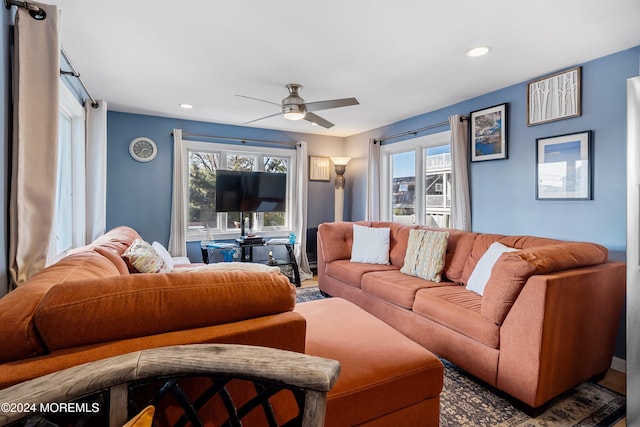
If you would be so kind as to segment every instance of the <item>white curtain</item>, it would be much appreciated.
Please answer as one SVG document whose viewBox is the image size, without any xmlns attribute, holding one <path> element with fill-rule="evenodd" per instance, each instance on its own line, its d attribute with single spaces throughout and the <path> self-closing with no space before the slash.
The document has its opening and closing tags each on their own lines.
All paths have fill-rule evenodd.
<svg viewBox="0 0 640 427">
<path fill-rule="evenodd" d="M 188 191 L 187 174 L 185 168 L 187 154 L 182 137 L 182 129 L 173 129 L 174 145 L 173 174 L 172 201 L 170 235 L 168 246 L 168 250 L 173 257 L 183 257 L 187 255 L 186 245 L 187 213 L 187 206 L 184 202 Z"/>
<path fill-rule="evenodd" d="M 297 144 L 296 153 L 296 168 L 295 193 L 293 199 L 293 220 L 292 229 L 296 234 L 298 244 L 295 245 L 294 251 L 298 265 L 301 281 L 313 278 L 306 253 L 306 243 L 308 192 L 308 162 L 307 145 L 306 141 L 302 141 Z"/>
<path fill-rule="evenodd" d="M 366 203 L 366 220 L 371 221 L 380 221 L 380 143 L 374 139 L 369 139 L 368 162 L 368 183 Z"/>
<path fill-rule="evenodd" d="M 105 233 L 106 229 L 106 190 L 107 168 L 107 101 L 97 101 L 97 107 L 92 106 L 90 101 L 86 101 L 85 105 L 86 123 L 86 237 L 86 244 L 91 242 Z"/>
<path fill-rule="evenodd" d="M 45 266 L 49 240 L 52 231 L 55 207 L 58 146 L 58 132 L 60 49 L 57 7 L 34 2 L 48 14 L 45 20 L 39 21 L 31 17 L 26 9 L 18 8 L 16 12 L 14 31 L 13 110 L 13 130 L 9 238 L 9 268 L 13 288 L 26 281 Z"/>
<path fill-rule="evenodd" d="M 451 130 L 451 150 L 452 172 L 452 193 L 451 208 L 452 212 L 451 227 L 457 229 L 471 231 L 471 217 L 467 154 L 469 150 L 468 137 L 468 120 L 461 120 L 462 116 L 458 115 L 449 116 L 449 122 Z"/>
</svg>

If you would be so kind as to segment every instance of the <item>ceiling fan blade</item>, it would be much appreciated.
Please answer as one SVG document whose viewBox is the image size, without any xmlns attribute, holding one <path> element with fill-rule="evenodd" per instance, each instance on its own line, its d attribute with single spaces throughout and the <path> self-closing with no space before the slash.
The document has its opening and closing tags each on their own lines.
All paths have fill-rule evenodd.
<svg viewBox="0 0 640 427">
<path fill-rule="evenodd" d="M 254 100 L 263 102 L 278 106 L 279 107 L 281 107 L 281 103 L 276 103 L 274 102 L 261 99 L 247 96 L 243 95 L 236 95 L 236 96 Z"/>
<path fill-rule="evenodd" d="M 328 129 L 334 126 L 334 124 L 323 118 L 313 113 L 309 112 L 308 111 L 304 119 L 312 123 L 323 127 Z"/>
<path fill-rule="evenodd" d="M 356 105 L 360 104 L 359 103 L 356 98 L 345 98 L 341 99 L 338 99 L 305 103 L 307 111 L 315 111 L 334 108 Z"/>
<path fill-rule="evenodd" d="M 269 118 L 277 116 L 283 114 L 280 112 L 273 114 L 256 119 L 246 122 L 242 123 L 245 124 L 247 124 L 254 123 L 254 122 Z"/>
</svg>

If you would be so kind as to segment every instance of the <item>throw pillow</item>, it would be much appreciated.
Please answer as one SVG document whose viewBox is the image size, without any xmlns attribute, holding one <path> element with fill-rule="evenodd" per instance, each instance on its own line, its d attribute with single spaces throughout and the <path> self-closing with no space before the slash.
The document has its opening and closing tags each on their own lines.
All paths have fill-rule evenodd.
<svg viewBox="0 0 640 427">
<path fill-rule="evenodd" d="M 401 273 L 417 277 L 435 282 L 440 282 L 445 263 L 445 259 L 449 233 L 429 230 L 410 230 L 404 264 L 400 271 Z"/>
<path fill-rule="evenodd" d="M 148 242 L 138 239 L 136 239 L 123 255 L 123 259 L 136 271 L 142 273 L 164 273 L 169 271 L 168 267 L 160 256 L 152 246 Z"/>
<path fill-rule="evenodd" d="M 498 242 L 494 242 L 489 247 L 485 253 L 480 258 L 468 280 L 467 285 L 467 289 L 483 295 L 485 287 L 491 275 L 491 272 L 498 259 L 503 253 L 517 251 L 516 249 L 506 246 Z"/>
<path fill-rule="evenodd" d="M 351 255 L 351 262 L 356 262 L 372 264 L 389 264 L 389 254 L 390 232 L 390 228 L 381 228 L 367 227 L 353 224 L 353 241 Z"/>
<path fill-rule="evenodd" d="M 156 241 L 152 242 L 152 246 L 163 260 L 167 266 L 170 272 L 174 267 L 174 262 L 172 257 L 165 247 L 160 243 Z"/>
<path fill-rule="evenodd" d="M 123 427 L 151 427 L 153 424 L 153 418 L 155 410 L 153 406 L 148 406 L 133 418 L 123 425 Z"/>
</svg>

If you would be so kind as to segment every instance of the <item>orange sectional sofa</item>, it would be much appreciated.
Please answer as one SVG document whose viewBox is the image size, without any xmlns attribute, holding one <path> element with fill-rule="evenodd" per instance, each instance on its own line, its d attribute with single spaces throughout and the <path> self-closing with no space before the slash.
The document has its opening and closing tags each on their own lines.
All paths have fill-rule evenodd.
<svg viewBox="0 0 640 427">
<path fill-rule="evenodd" d="M 511 395 L 533 412 L 558 395 L 586 380 L 606 372 L 611 363 L 625 295 L 625 263 L 609 261 L 607 249 L 594 243 L 570 242 L 527 236 L 508 236 L 413 226 L 386 222 L 322 223 L 318 230 L 318 274 L 320 290 L 332 296 L 341 297 L 358 305 L 386 322 L 429 350 L 448 360 L 490 385 Z M 402 273 L 410 232 L 415 229 L 448 232 L 442 280 L 437 282 Z M 389 229 L 389 265 L 351 262 L 354 225 Z M 495 241 L 511 248 L 512 252 L 504 253 L 495 261 L 482 295 L 465 288 L 479 261 Z"/>
<path fill-rule="evenodd" d="M 0 390 L 34 378 L 92 361 L 148 349 L 186 344 L 217 343 L 257 345 L 311 354 L 338 360 L 344 367 L 335 392 L 328 396 L 326 425 L 337 427 L 356 425 L 371 426 L 412 425 L 418 419 L 423 426 L 437 426 L 439 417 L 439 395 L 442 389 L 443 366 L 437 357 L 402 334 L 353 304 L 337 299 L 300 304 L 295 311 L 295 288 L 284 274 L 255 271 L 228 271 L 229 263 L 217 266 L 220 270 L 210 271 L 208 266 L 185 268 L 180 271 L 156 273 L 132 273 L 123 257 L 141 236 L 130 227 L 116 227 L 85 247 L 79 248 L 0 299 Z M 181 413 L 170 406 L 156 411 L 157 425 L 164 425 Z M 291 405 L 279 400 L 275 408 L 279 415 L 290 414 Z M 383 343 L 362 336 L 363 329 L 385 338 Z M 186 385 L 191 391 L 200 390 L 201 382 L 190 382 Z M 398 348 L 405 349 L 401 358 L 395 354 Z M 395 358 L 395 364 L 388 364 L 389 358 Z"/>
<path fill-rule="evenodd" d="M 267 272 L 227 271 L 199 271 L 131 274 L 121 256 L 134 240 L 141 238 L 136 231 L 127 227 L 117 227 L 87 246 L 76 250 L 0 299 L 0 389 L 27 380 L 83 363 L 140 350 L 174 345 L 198 343 L 223 343 L 256 345 L 301 352 L 305 349 L 306 320 L 293 311 L 295 304 L 295 289 L 284 275 Z"/>
</svg>

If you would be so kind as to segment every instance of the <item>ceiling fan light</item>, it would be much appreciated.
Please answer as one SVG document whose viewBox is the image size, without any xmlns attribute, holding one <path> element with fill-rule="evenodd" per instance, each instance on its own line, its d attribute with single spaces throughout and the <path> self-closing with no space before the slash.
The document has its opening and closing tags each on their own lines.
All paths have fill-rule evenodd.
<svg viewBox="0 0 640 427">
<path fill-rule="evenodd" d="M 290 112 L 285 112 L 283 115 L 284 118 L 290 120 L 295 120 L 293 121 L 304 119 L 305 115 L 307 115 L 303 112 L 295 111 L 288 111 Z"/>
</svg>

